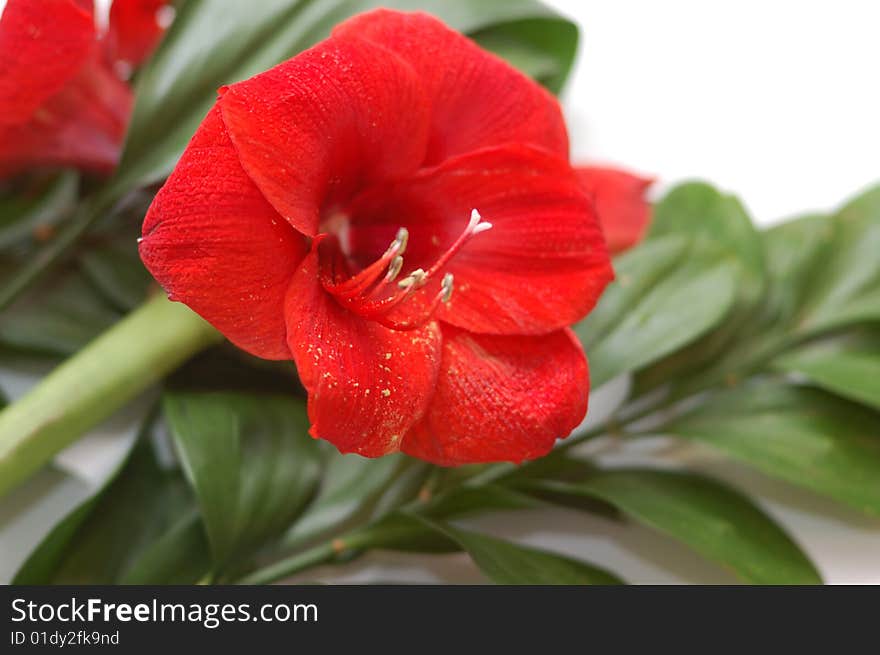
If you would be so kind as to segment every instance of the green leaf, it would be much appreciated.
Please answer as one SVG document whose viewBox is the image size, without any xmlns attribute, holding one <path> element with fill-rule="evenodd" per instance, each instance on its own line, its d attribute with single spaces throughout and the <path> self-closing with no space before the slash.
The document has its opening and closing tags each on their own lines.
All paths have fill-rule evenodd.
<svg viewBox="0 0 880 655">
<path fill-rule="evenodd" d="M 854 401 L 866 404 L 880 411 L 880 335 L 867 333 L 832 338 L 802 346 L 774 360 L 773 366 L 778 370 L 805 376 L 815 385 Z"/>
<path fill-rule="evenodd" d="M 880 514 L 880 414 L 815 389 L 794 387 L 771 381 L 763 381 L 718 393 L 694 409 L 659 429 L 664 433 L 703 442 L 770 475 L 825 495 L 872 515 Z"/>
<path fill-rule="evenodd" d="M 134 238 L 130 242 L 119 240 L 89 250 L 80 256 L 79 261 L 83 272 L 91 282 L 113 306 L 121 311 L 129 311 L 140 305 L 146 297 L 153 278 L 146 270 L 137 253 Z"/>
<path fill-rule="evenodd" d="M 159 466 L 149 441 L 143 439 L 134 449 L 128 461 L 103 489 L 72 511 L 43 540 L 15 576 L 14 584 L 116 584 L 145 566 L 141 556 L 154 552 L 155 544 L 168 538 L 167 534 L 179 521 L 181 516 L 193 513 L 193 501 L 185 482 L 177 471 L 164 470 Z M 208 551 L 196 552 L 191 551 L 170 553 L 177 560 L 176 570 L 189 570 L 191 575 L 155 581 L 185 583 L 196 580 L 192 572 L 200 568 L 199 562 L 208 562 Z M 171 569 L 166 565 L 160 568 L 158 558 L 154 553 L 151 565 L 152 570 Z M 142 575 L 137 577 L 140 582 L 155 582 Z"/>
<path fill-rule="evenodd" d="M 4 192 L 0 198 L 0 249 L 4 249 L 31 238 L 38 229 L 52 227 L 70 213 L 76 203 L 78 187 L 78 175 L 73 172 L 65 172 L 39 182 L 38 187 L 22 192 L 17 188 L 15 194 Z"/>
<path fill-rule="evenodd" d="M 677 186 L 655 205 L 651 222 L 650 237 L 677 235 L 706 239 L 724 250 L 734 254 L 748 273 L 761 286 L 765 268 L 763 248 L 759 235 L 744 208 L 735 196 L 723 194 L 710 185 L 702 182 L 691 182 Z"/>
<path fill-rule="evenodd" d="M 120 580 L 120 584 L 135 585 L 156 584 L 192 584 L 204 578 L 211 568 L 210 555 L 210 547 L 205 533 L 205 529 L 198 512 L 194 510 L 189 515 L 185 515 L 164 534 L 143 552 Z"/>
<path fill-rule="evenodd" d="M 736 298 L 724 321 L 684 348 L 673 353 L 638 374 L 634 386 L 636 395 L 640 395 L 661 385 L 672 383 L 676 387 L 687 384 L 693 373 L 717 362 L 730 348 L 732 343 L 741 337 L 744 327 L 749 325 L 756 306 L 763 296 L 766 284 L 766 268 L 762 241 L 745 209 L 736 197 L 723 194 L 710 185 L 700 182 L 689 182 L 674 188 L 654 207 L 650 236 L 654 238 L 672 235 L 688 236 L 700 244 L 706 244 L 736 261 Z"/>
<path fill-rule="evenodd" d="M 0 323 L 0 344 L 16 350 L 59 356 L 66 356 L 75 353 L 120 319 L 120 314 L 107 305 L 76 269 L 68 269 L 44 283 L 27 296 L 2 312 Z"/>
<path fill-rule="evenodd" d="M 625 254 L 615 262 L 617 279 L 606 291 L 595 310 L 574 329 L 581 340 L 590 361 L 592 386 L 598 386 L 619 374 L 641 368 L 693 341 L 717 324 L 725 315 L 736 298 L 737 266 L 728 258 L 721 257 L 715 248 L 698 246 L 681 237 L 671 236 L 650 241 L 638 248 Z"/>
<path fill-rule="evenodd" d="M 769 329 L 781 330 L 801 338 L 813 336 L 849 325 L 880 320 L 880 259 L 876 256 L 880 245 L 880 187 L 875 187 L 853 200 L 833 215 L 808 215 L 779 225 L 765 232 L 763 236 L 771 284 L 764 310 L 754 332 L 765 332 Z"/>
<path fill-rule="evenodd" d="M 880 259 L 876 255 L 880 247 L 880 186 L 863 194 L 832 215 L 810 214 L 775 226 L 761 235 L 767 276 L 764 294 L 750 311 L 735 314 L 710 336 L 640 375 L 635 386 L 639 393 L 671 380 L 681 396 L 731 380 L 736 380 L 763 369 L 781 352 L 805 340 L 846 327 L 880 321 Z"/>
<path fill-rule="evenodd" d="M 798 329 L 805 334 L 817 334 L 855 323 L 880 320 L 880 185 L 854 199 L 834 215 L 831 224 L 833 231 L 823 251 L 823 258 L 815 263 L 819 271 L 813 276 Z"/>
<path fill-rule="evenodd" d="M 452 490 L 432 501 L 390 513 L 357 532 L 353 542 L 354 547 L 387 549 L 407 552 L 436 553 L 455 552 L 461 548 L 445 534 L 436 530 L 424 517 L 438 520 L 464 516 L 486 511 L 502 511 L 540 508 L 548 505 L 517 491 L 494 485 L 483 485 L 476 487 L 462 487 Z"/>
<path fill-rule="evenodd" d="M 485 512 L 491 512 L 545 508 L 549 505 L 538 499 L 509 488 L 497 485 L 488 484 L 473 487 L 465 486 L 456 489 L 429 503 L 421 510 L 425 515 L 438 518 L 460 517 Z"/>
<path fill-rule="evenodd" d="M 596 473 L 580 483 L 558 483 L 544 480 L 537 485 L 540 490 L 599 498 L 615 506 L 638 521 L 683 542 L 705 557 L 731 570 L 746 582 L 757 584 L 821 584 L 821 578 L 813 565 L 781 527 L 742 494 L 714 480 L 699 475 L 651 470 L 611 470 Z"/>
<path fill-rule="evenodd" d="M 470 555 L 473 561 L 490 580 L 497 584 L 520 585 L 609 585 L 623 583 L 617 576 L 597 566 L 561 555 L 516 544 L 485 535 L 452 527 L 447 524 L 431 521 L 426 523 L 439 532 L 453 540 Z"/>
<path fill-rule="evenodd" d="M 399 511 L 387 515 L 376 522 L 355 533 L 349 545 L 356 549 L 383 549 L 397 551 L 436 554 L 458 552 L 461 548 L 458 543 L 447 535 L 434 529 L 422 519 L 411 513 Z"/>
<path fill-rule="evenodd" d="M 437 15 L 455 29 L 477 35 L 487 46 L 499 45 L 502 54 L 515 52 L 520 59 L 523 48 L 544 54 L 538 72 L 554 90 L 560 88 L 573 60 L 577 42 L 577 28 L 533 0 L 417 0 L 264 0 L 256 12 L 251 5 L 217 0 L 189 0 L 182 6 L 154 56 L 140 73 L 136 88 L 136 103 L 118 176 L 130 187 L 159 180 L 170 171 L 198 125 L 214 101 L 218 86 L 248 78 L 290 57 L 328 36 L 333 26 L 356 13 L 381 6 L 411 10 L 420 9 Z"/>
<path fill-rule="evenodd" d="M 373 503 L 381 492 L 395 477 L 405 463 L 405 459 L 397 454 L 376 459 L 367 459 L 354 454 L 342 455 L 337 453 L 331 455 L 322 477 L 321 485 L 313 501 L 284 536 L 283 541 L 286 547 L 293 547 L 321 536 L 333 528 L 341 526 L 362 512 Z"/>
<path fill-rule="evenodd" d="M 189 481 L 195 491 L 216 564 L 219 569 L 229 564 L 232 558 L 245 555 L 281 534 L 302 511 L 317 486 L 321 460 L 317 443 L 308 435 L 308 424 L 304 404 L 293 397 L 265 396 L 231 393 L 172 393 L 165 394 L 163 408 Z"/>
<path fill-rule="evenodd" d="M 483 30 L 473 32 L 469 35 L 483 47 L 502 57 L 512 65 L 542 84 L 554 93 L 559 93 L 563 87 L 574 60 L 578 38 L 578 31 L 575 25 L 556 16 L 548 16 L 542 18 L 522 19 L 506 23 L 499 22 Z M 537 7 L 539 3 L 533 3 L 532 7 Z M 508 8 L 512 8 L 512 3 L 508 3 Z M 524 7 L 525 11 L 530 11 L 529 7 Z"/>
<path fill-rule="evenodd" d="M 770 284 L 759 323 L 755 330 L 781 325 L 786 328 L 796 322 L 796 317 L 813 284 L 813 278 L 822 275 L 822 263 L 827 259 L 827 245 L 833 232 L 832 216 L 819 214 L 809 214 L 774 226 L 762 234 Z"/>
</svg>

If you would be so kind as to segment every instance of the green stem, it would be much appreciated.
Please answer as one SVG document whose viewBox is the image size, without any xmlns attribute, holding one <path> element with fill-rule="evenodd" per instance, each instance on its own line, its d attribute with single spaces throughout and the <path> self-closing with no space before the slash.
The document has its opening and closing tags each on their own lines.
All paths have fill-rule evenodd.
<svg viewBox="0 0 880 655">
<path fill-rule="evenodd" d="M 0 497 L 33 474 L 61 450 L 191 356 L 222 339 L 220 334 L 184 305 L 171 302 L 158 294 L 55 369 L 23 397 L 0 412 Z"/>
</svg>

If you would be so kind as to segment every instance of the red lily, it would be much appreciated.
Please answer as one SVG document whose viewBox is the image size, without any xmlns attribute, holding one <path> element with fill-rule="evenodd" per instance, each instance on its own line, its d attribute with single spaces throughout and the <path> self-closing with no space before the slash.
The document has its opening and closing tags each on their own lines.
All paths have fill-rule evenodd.
<svg viewBox="0 0 880 655">
<path fill-rule="evenodd" d="M 591 166 L 575 168 L 582 185 L 593 200 L 610 251 L 615 254 L 633 246 L 641 240 L 647 229 L 650 218 L 650 206 L 645 197 L 647 190 L 653 183 L 652 179 L 639 176 L 620 169 Z"/>
<path fill-rule="evenodd" d="M 37 166 L 71 166 L 102 173 L 109 172 L 117 162 L 132 104 L 132 92 L 113 70 L 122 58 L 133 57 L 127 64 L 134 65 L 149 51 L 158 36 L 155 14 L 149 20 L 134 11 L 139 7 L 158 4 L 139 0 L 117 0 L 111 10 L 110 25 L 104 42 L 98 42 L 91 0 L 9 0 L 0 20 L 0 178 Z"/>
<path fill-rule="evenodd" d="M 492 461 L 520 461 L 541 456 L 580 423 L 586 411 L 589 384 L 586 357 L 568 326 L 586 316 L 613 275 L 607 250 L 592 206 L 567 160 L 567 135 L 557 101 L 541 87 L 429 15 L 376 10 L 346 21 L 324 42 L 263 74 L 225 88 L 146 215 L 140 251 L 144 262 L 172 299 L 185 302 L 244 350 L 268 359 L 294 359 L 307 392 L 312 435 L 332 441 L 339 450 L 373 457 L 399 450 L 442 465 Z"/>
</svg>

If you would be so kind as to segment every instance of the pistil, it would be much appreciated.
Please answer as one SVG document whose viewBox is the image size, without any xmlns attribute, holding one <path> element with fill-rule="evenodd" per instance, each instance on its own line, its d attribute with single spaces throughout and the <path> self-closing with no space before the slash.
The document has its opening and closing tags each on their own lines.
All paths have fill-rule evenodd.
<svg viewBox="0 0 880 655">
<path fill-rule="evenodd" d="M 440 289 L 426 305 L 421 305 L 415 315 L 408 316 L 403 320 L 396 320 L 390 316 L 391 311 L 409 300 L 443 269 L 451 260 L 473 237 L 492 228 L 492 224 L 483 221 L 478 211 L 474 209 L 464 230 L 458 238 L 426 271 L 418 267 L 394 284 L 403 267 L 404 261 L 403 256 L 409 236 L 407 229 L 400 227 L 395 238 L 380 258 L 348 280 L 338 283 L 325 279 L 324 285 L 342 304 L 361 316 L 374 320 L 392 329 L 405 330 L 418 328 L 430 319 L 442 303 L 447 303 L 451 299 L 454 285 L 453 274 L 446 272 L 440 282 Z"/>
</svg>

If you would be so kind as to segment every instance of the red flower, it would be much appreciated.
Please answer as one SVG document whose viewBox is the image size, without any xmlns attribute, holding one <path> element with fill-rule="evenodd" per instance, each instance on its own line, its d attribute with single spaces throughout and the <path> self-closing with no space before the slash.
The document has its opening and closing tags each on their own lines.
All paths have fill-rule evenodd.
<svg viewBox="0 0 880 655">
<path fill-rule="evenodd" d="M 644 197 L 653 180 L 635 175 L 619 169 L 586 166 L 575 168 L 583 187 L 593 200 L 609 249 L 613 253 L 618 253 L 631 247 L 640 241 L 646 231 L 650 218 L 650 206 Z"/>
<path fill-rule="evenodd" d="M 9 0 L 0 20 L 0 178 L 37 166 L 72 166 L 103 173 L 109 172 L 117 162 L 132 104 L 131 91 L 112 69 L 120 58 L 140 57 L 148 52 L 157 37 L 155 12 L 150 20 L 137 20 L 135 10 L 143 6 L 158 4 L 139 0 L 117 0 L 111 11 L 110 26 L 104 44 L 98 41 L 90 0 Z"/>
<path fill-rule="evenodd" d="M 541 456 L 580 423 L 586 411 L 589 385 L 585 355 L 568 327 L 588 313 L 613 275 L 599 224 L 567 158 L 567 135 L 557 102 L 542 88 L 429 15 L 377 10 L 344 22 L 327 41 L 262 74 L 224 89 L 145 218 L 140 251 L 145 264 L 173 299 L 187 303 L 241 348 L 267 359 L 294 359 L 307 392 L 312 435 L 332 441 L 340 450 L 372 457 L 399 450 L 442 465 L 503 460 L 518 461 Z"/>
<path fill-rule="evenodd" d="M 158 43 L 164 31 L 164 27 L 160 21 L 161 11 L 167 4 L 167 0 L 115 0 L 111 6 L 109 18 L 109 28 L 104 40 L 105 58 L 113 65 L 119 66 L 120 61 L 129 67 L 135 67 L 148 57 Z"/>
</svg>

